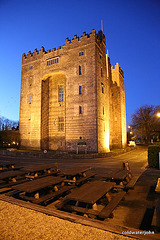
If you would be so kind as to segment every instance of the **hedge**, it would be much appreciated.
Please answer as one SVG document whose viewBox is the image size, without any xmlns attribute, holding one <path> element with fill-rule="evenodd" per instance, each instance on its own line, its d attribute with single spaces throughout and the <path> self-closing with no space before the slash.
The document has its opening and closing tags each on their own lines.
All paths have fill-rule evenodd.
<svg viewBox="0 0 160 240">
<path fill-rule="evenodd" d="M 158 168 L 159 168 L 159 158 L 160 146 L 159 144 L 157 145 L 152 145 L 148 146 L 148 163 L 149 167 Z"/>
</svg>

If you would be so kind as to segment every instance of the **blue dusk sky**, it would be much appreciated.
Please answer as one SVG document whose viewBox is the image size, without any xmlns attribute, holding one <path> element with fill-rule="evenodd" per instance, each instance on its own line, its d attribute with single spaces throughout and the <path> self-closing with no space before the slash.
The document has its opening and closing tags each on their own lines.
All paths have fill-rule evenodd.
<svg viewBox="0 0 160 240">
<path fill-rule="evenodd" d="M 85 32 L 89 34 L 94 29 L 98 32 L 101 28 L 101 18 L 103 21 L 103 31 L 106 37 L 106 45 L 108 50 L 112 65 L 119 63 L 124 72 L 125 80 L 127 122 L 129 125 L 130 119 L 130 115 L 139 107 L 145 104 L 160 105 L 160 0 L 44 0 L 0 0 L 0 115 L 13 120 L 19 120 L 20 97 L 21 79 L 21 70 L 22 54 L 29 51 L 33 52 L 37 47 L 38 51 L 43 46 L 47 50 L 64 45 L 66 38 L 72 39 L 76 33 L 80 37 Z"/>
</svg>

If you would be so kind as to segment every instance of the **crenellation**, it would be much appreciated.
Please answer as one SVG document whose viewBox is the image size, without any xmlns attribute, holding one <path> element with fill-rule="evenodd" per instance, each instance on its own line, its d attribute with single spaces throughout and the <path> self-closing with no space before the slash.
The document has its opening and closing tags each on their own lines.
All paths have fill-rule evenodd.
<svg viewBox="0 0 160 240">
<path fill-rule="evenodd" d="M 82 37 L 86 36 L 86 32 L 83 32 L 82 36 L 80 37 Z"/>
<path fill-rule="evenodd" d="M 85 33 L 87 32 L 83 32 L 83 33 L 80 39 L 80 44 L 82 41 L 82 43 L 86 41 L 88 41 L 88 34 Z"/>
<path fill-rule="evenodd" d="M 31 57 L 33 55 L 30 50 L 27 55 L 27 57 Z"/>
<path fill-rule="evenodd" d="M 50 50 L 45 51 L 45 48 L 42 46 L 39 52 L 36 48 L 33 54 L 30 50 L 27 55 L 27 56 L 23 54 L 23 58 L 26 59 L 28 60 L 26 61 L 33 61 L 33 60 L 41 58 L 41 55 L 45 54 L 45 55 L 50 53 L 52 52 L 56 53 L 54 52 L 61 49 L 65 49 L 67 46 L 67 50 L 69 48 L 73 48 L 78 46 L 84 45 L 84 43 L 88 44 L 88 43 L 96 40 L 99 46 L 101 45 L 101 40 L 100 42 L 99 36 L 100 35 L 96 34 L 96 30 L 94 28 L 90 34 L 86 34 L 84 31 L 80 39 L 79 38 L 77 35 L 74 35 L 74 39 L 73 37 L 72 41 L 68 38 L 65 39 L 65 45 L 57 47 L 57 49 L 55 48 L 52 49 L 52 51 Z M 34 57 L 37 56 L 37 57 L 33 59 L 30 57 Z"/>
<path fill-rule="evenodd" d="M 75 40 L 78 40 L 79 42 L 79 37 L 76 35 L 74 35 L 74 39 L 73 37 L 72 42 Z"/>
<path fill-rule="evenodd" d="M 67 45 L 71 43 L 71 40 L 68 38 L 66 38 L 65 41 L 65 45 Z"/>
<path fill-rule="evenodd" d="M 39 52 L 39 54 L 41 54 L 46 53 L 45 48 L 42 46 Z"/>
<path fill-rule="evenodd" d="M 37 49 L 35 49 L 33 54 L 31 55 L 34 57 L 38 55 L 39 53 Z"/>
</svg>

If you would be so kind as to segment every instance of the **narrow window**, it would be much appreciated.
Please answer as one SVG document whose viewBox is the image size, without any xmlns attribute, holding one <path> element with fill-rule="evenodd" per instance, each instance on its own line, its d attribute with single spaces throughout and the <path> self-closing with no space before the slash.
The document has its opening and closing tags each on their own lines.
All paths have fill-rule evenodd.
<svg viewBox="0 0 160 240">
<path fill-rule="evenodd" d="M 82 68 L 83 67 L 79 66 L 79 75 L 82 75 Z"/>
<path fill-rule="evenodd" d="M 104 105 L 103 107 L 103 116 L 104 114 Z"/>
<path fill-rule="evenodd" d="M 79 106 L 79 114 L 82 114 L 82 106 Z"/>
<path fill-rule="evenodd" d="M 59 102 L 63 102 L 64 100 L 64 90 L 63 86 L 59 86 L 58 91 L 58 100 Z"/>
<path fill-rule="evenodd" d="M 104 93 L 104 84 L 101 82 L 102 93 Z"/>
<path fill-rule="evenodd" d="M 82 94 L 82 86 L 79 86 L 79 94 Z"/>
<path fill-rule="evenodd" d="M 29 104 L 31 104 L 32 100 L 32 96 L 30 96 L 30 100 Z"/>
<path fill-rule="evenodd" d="M 64 118 L 62 117 L 58 117 L 58 130 L 59 132 L 63 132 L 64 130 Z"/>
<path fill-rule="evenodd" d="M 103 77 L 103 71 L 101 67 L 101 77 Z"/>
<path fill-rule="evenodd" d="M 32 86 L 32 77 L 30 77 L 29 80 L 29 85 Z"/>
</svg>

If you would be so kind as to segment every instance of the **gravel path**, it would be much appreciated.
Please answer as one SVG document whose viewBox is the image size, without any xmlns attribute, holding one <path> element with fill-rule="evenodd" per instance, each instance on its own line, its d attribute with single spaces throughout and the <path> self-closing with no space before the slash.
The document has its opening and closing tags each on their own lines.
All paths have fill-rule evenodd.
<svg viewBox="0 0 160 240">
<path fill-rule="evenodd" d="M 115 240 L 119 240 L 123 239 L 128 240 L 133 238 L 126 237 L 122 236 L 98 229 L 91 227 L 85 226 L 60 219 L 56 217 L 50 216 L 28 209 L 6 202 L 0 200 L 0 240 L 53 240 L 82 240 L 80 239 L 87 240 L 101 240 L 105 239 L 110 240 L 114 239 Z"/>
</svg>

